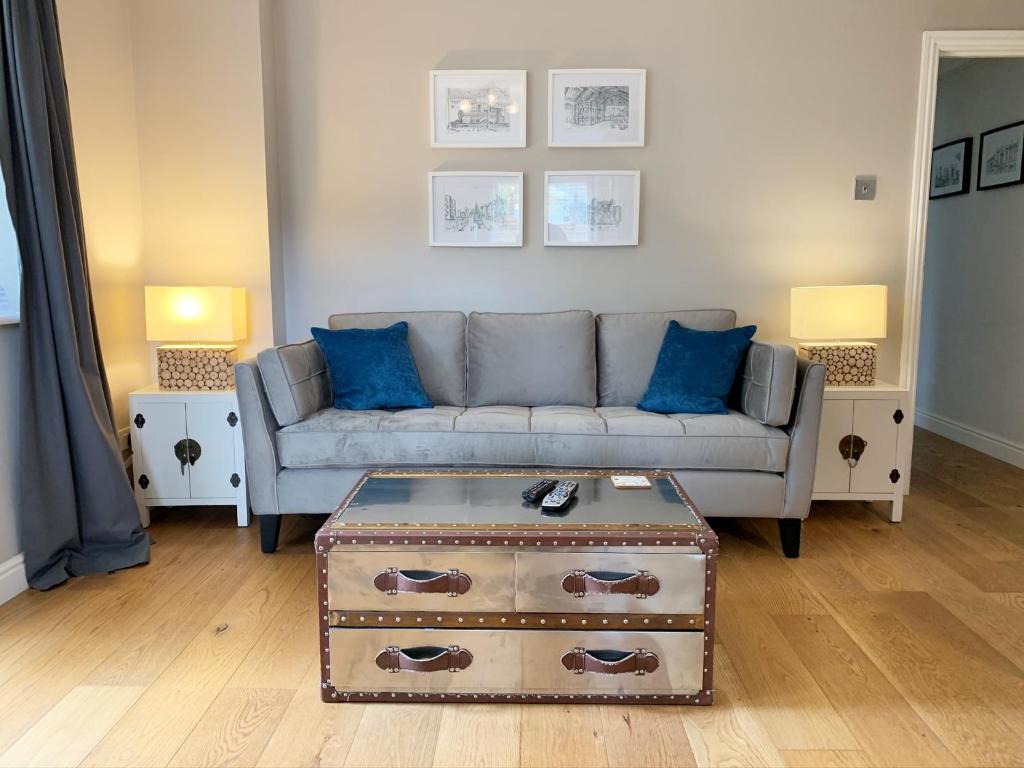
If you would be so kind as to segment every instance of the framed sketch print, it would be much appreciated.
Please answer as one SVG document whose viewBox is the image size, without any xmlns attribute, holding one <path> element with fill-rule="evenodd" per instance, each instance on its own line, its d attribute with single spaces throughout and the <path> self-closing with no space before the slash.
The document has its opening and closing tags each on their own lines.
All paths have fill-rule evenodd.
<svg viewBox="0 0 1024 768">
<path fill-rule="evenodd" d="M 967 137 L 944 144 L 933 149 L 929 199 L 933 199 L 969 193 L 970 187 L 972 147 L 972 137 Z"/>
<path fill-rule="evenodd" d="M 549 83 L 548 145 L 555 147 L 640 147 L 644 146 L 645 97 L 646 69 L 574 69 L 570 70 L 549 70 Z"/>
<path fill-rule="evenodd" d="M 523 174 L 519 172 L 433 172 L 428 175 L 429 215 L 429 246 L 481 247 L 520 247 L 523 241 Z"/>
<path fill-rule="evenodd" d="M 640 175 L 638 171 L 558 171 L 545 173 L 545 219 L 544 244 L 550 246 L 638 246 L 640 189 Z"/>
<path fill-rule="evenodd" d="M 526 146 L 526 70 L 437 70 L 430 73 L 430 126 L 432 147 L 465 148 L 520 148 Z"/>
<path fill-rule="evenodd" d="M 1024 153 L 1024 120 L 982 133 L 980 138 L 977 187 L 979 191 L 1022 183 L 1022 153 Z"/>
</svg>

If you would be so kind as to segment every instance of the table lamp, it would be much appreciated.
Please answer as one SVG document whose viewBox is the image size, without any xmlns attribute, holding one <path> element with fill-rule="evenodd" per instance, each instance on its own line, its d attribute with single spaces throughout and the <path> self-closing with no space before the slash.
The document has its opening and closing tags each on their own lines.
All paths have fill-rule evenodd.
<svg viewBox="0 0 1024 768">
<path fill-rule="evenodd" d="M 237 361 L 237 347 L 233 342 L 246 338 L 246 311 L 245 288 L 218 287 L 145 286 L 146 333 L 147 341 L 180 342 L 157 347 L 159 388 L 163 389 L 184 390 L 223 390 L 235 387 L 234 365 Z"/>
<path fill-rule="evenodd" d="M 801 339 L 830 341 L 798 344 L 799 355 L 827 365 L 826 384 L 845 386 L 871 386 L 875 381 L 877 344 L 861 340 L 885 338 L 887 313 L 887 285 L 855 285 L 851 286 L 827 286 L 795 287 L 791 289 L 791 337 Z"/>
</svg>

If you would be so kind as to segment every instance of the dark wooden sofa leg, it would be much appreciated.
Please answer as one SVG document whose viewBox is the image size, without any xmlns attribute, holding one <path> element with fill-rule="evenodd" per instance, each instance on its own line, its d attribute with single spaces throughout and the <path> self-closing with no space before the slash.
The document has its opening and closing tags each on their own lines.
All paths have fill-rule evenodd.
<svg viewBox="0 0 1024 768">
<path fill-rule="evenodd" d="M 800 553 L 801 519 L 779 519 L 778 522 L 782 548 L 785 556 L 789 558 L 798 558 Z"/>
<path fill-rule="evenodd" d="M 278 514 L 269 514 L 267 515 L 258 515 L 260 531 L 260 539 L 261 549 L 263 553 L 268 554 L 273 553 L 277 548 L 281 524 L 281 520 L 282 516 Z"/>
</svg>

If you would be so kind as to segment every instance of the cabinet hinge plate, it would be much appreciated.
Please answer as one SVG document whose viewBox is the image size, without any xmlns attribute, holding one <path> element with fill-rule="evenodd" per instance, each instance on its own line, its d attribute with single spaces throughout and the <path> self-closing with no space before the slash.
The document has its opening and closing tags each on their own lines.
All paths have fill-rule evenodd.
<svg viewBox="0 0 1024 768">
<path fill-rule="evenodd" d="M 893 419 L 896 424 L 901 424 L 904 419 L 904 414 L 901 409 L 897 408 L 893 415 Z"/>
<path fill-rule="evenodd" d="M 140 487 L 144 490 L 148 488 L 149 484 L 149 480 L 146 474 L 141 474 L 138 479 L 138 483 Z"/>
<path fill-rule="evenodd" d="M 228 413 L 227 422 L 231 427 L 235 427 L 238 423 L 238 417 L 234 411 Z"/>
<path fill-rule="evenodd" d="M 892 483 L 895 484 L 899 481 L 901 476 L 898 470 L 894 468 L 889 474 L 889 478 Z"/>
<path fill-rule="evenodd" d="M 238 488 L 241 482 L 240 476 L 236 473 L 233 473 L 230 478 L 230 483 L 234 488 Z"/>
<path fill-rule="evenodd" d="M 136 427 L 140 429 L 144 426 L 146 420 L 142 414 L 138 412 L 135 416 L 133 421 Z"/>
</svg>

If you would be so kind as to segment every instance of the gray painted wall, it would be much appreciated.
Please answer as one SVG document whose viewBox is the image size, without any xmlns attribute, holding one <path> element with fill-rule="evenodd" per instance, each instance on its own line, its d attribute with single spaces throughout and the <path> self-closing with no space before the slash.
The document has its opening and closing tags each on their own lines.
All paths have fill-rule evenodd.
<svg viewBox="0 0 1024 768">
<path fill-rule="evenodd" d="M 346 3 L 312 0 L 293 0 L 273 8 L 277 135 L 287 337 L 297 341 L 334 311 L 441 308 L 535 311 L 579 307 L 607 311 L 734 306 L 743 322 L 758 322 L 763 338 L 787 340 L 790 286 L 813 284 L 884 283 L 890 286 L 889 339 L 881 343 L 881 376 L 893 380 L 898 374 L 913 142 L 922 30 L 1024 26 L 1024 4 L 1019 2 L 922 0 L 835 2 L 809 0 L 690 2 L 655 0 L 625 5 L 611 0 L 522 0 L 507 6 L 451 0 Z M 565 67 L 647 67 L 647 147 L 632 149 L 550 149 L 546 147 L 547 69 Z M 528 147 L 516 150 L 439 150 L 428 144 L 428 71 L 448 68 L 522 68 L 528 70 Z M 542 234 L 543 171 L 561 169 L 638 169 L 642 172 L 641 245 L 635 248 L 544 248 Z M 444 249 L 427 247 L 426 173 L 433 170 L 521 170 L 525 172 L 525 246 L 520 249 Z M 878 174 L 878 200 L 868 203 L 852 200 L 855 174 Z"/>
<path fill-rule="evenodd" d="M 979 192 L 975 189 L 979 135 L 983 131 L 1024 119 L 1024 59 L 978 60 L 943 77 L 939 83 L 934 144 L 938 145 L 970 135 L 974 137 L 971 194 L 930 201 L 926 252 L 917 409 L 923 412 L 990 435 L 1024 449 L 1024 407 L 1020 404 L 1024 382 L 1024 185 Z"/>
</svg>

